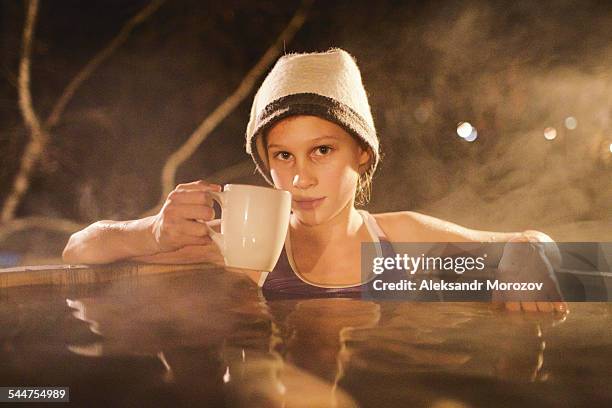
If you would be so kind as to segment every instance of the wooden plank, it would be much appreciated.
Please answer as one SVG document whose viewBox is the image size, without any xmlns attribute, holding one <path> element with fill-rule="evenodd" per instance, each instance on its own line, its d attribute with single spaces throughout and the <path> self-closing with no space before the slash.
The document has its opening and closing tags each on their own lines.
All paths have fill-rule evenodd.
<svg viewBox="0 0 612 408">
<path fill-rule="evenodd" d="M 14 287 L 38 285 L 53 285 L 62 286 L 99 283 L 113 281 L 122 278 L 160 274 L 197 269 L 214 269 L 220 267 L 213 264 L 182 264 L 178 265 L 158 264 L 119 263 L 107 265 L 58 265 L 28 266 L 0 269 L 0 289 Z"/>
</svg>

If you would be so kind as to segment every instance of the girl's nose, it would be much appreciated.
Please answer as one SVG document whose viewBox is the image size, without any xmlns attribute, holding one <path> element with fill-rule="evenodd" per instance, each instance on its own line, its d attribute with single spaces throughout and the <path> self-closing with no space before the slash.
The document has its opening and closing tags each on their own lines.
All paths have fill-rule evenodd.
<svg viewBox="0 0 612 408">
<path fill-rule="evenodd" d="M 300 168 L 293 178 L 292 184 L 295 188 L 300 189 L 307 189 L 315 185 L 316 185 L 316 179 L 309 170 L 302 166 Z"/>
</svg>

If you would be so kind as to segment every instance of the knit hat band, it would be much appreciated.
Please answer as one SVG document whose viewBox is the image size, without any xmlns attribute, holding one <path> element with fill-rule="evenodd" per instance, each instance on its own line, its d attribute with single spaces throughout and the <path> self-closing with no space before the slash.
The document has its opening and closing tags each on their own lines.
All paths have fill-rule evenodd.
<svg viewBox="0 0 612 408">
<path fill-rule="evenodd" d="M 352 109 L 348 106 L 328 97 L 312 93 L 300 93 L 286 96 L 275 100 L 266 107 L 257 118 L 254 130 L 254 136 L 250 141 L 250 150 L 258 169 L 268 183 L 273 184 L 266 160 L 266 148 L 263 144 L 262 135 L 281 120 L 291 116 L 304 115 L 316 116 L 334 123 L 340 126 L 348 133 L 359 140 L 369 148 L 372 158 L 369 164 L 371 171 L 375 170 L 378 160 L 378 142 L 375 131 Z M 376 141 L 373 147 L 370 141 Z"/>
</svg>

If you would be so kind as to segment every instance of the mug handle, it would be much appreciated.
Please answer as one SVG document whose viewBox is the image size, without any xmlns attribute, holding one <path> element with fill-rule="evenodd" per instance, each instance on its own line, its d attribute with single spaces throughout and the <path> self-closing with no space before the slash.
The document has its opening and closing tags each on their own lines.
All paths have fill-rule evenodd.
<svg viewBox="0 0 612 408">
<path fill-rule="evenodd" d="M 212 227 L 206 222 L 204 224 L 206 227 L 209 235 L 213 241 L 218 247 L 222 254 L 224 255 L 224 237 L 221 233 L 214 231 Z M 221 208 L 221 212 L 223 212 L 224 202 L 224 192 L 206 191 L 206 194 L 210 195 L 212 199 L 218 203 Z"/>
</svg>

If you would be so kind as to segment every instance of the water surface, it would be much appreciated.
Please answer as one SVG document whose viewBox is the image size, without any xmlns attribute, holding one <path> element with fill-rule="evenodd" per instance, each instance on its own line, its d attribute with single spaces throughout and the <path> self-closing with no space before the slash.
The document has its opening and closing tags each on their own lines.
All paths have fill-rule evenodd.
<svg viewBox="0 0 612 408">
<path fill-rule="evenodd" d="M 377 302 L 349 299 L 266 300 L 246 277 L 221 270 L 207 269 L 144 277 L 123 279 L 107 284 L 3 289 L 0 293 L 0 384 L 7 386 L 70 386 L 71 401 L 82 406 L 128 406 L 171 405 L 175 406 L 324 407 L 436 406 L 441 407 L 537 406 L 542 407 L 609 406 L 612 401 L 610 384 L 612 356 L 612 303 L 574 303 L 565 319 L 555 315 L 510 313 L 483 303 L 441 303 Z"/>
</svg>

